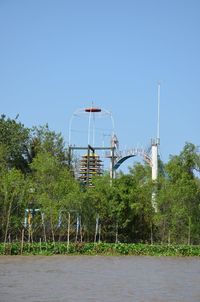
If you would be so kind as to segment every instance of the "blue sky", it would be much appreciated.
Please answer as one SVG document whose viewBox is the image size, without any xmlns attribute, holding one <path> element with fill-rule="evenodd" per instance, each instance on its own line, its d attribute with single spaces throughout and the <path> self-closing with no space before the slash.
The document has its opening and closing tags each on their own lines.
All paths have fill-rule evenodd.
<svg viewBox="0 0 200 302">
<path fill-rule="evenodd" d="M 23 0 L 0 0 L 0 111 L 13 119 L 19 113 L 19 120 L 27 127 L 48 123 L 51 129 L 62 133 L 67 143 L 70 117 L 76 109 L 90 106 L 93 101 L 95 105 L 111 111 L 115 121 L 115 130 L 120 143 L 120 149 L 132 147 L 139 145 L 147 146 L 150 142 L 151 138 L 156 136 L 157 100 L 157 82 L 161 82 L 161 102 L 160 121 L 161 153 L 162 159 L 166 162 L 171 154 L 178 154 L 187 140 L 200 146 L 199 134 L 200 130 L 199 114 L 200 110 L 200 1 L 196 0 L 125 0 L 121 1 L 105 0 L 97 1 L 37 0 L 31 1 Z M 80 122 L 80 131 L 82 127 Z"/>
</svg>

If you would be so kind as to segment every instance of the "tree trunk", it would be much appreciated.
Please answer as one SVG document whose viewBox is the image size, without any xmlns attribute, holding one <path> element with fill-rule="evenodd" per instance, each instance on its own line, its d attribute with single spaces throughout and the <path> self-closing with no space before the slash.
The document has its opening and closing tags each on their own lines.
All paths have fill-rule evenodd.
<svg viewBox="0 0 200 302">
<path fill-rule="evenodd" d="M 22 233 L 21 242 L 21 256 L 23 254 L 23 250 L 24 238 L 24 229 L 22 229 Z"/>
<path fill-rule="evenodd" d="M 153 226 L 151 222 L 150 230 L 151 234 L 150 233 L 151 236 L 150 237 L 151 245 L 153 245 Z"/>
<path fill-rule="evenodd" d="M 4 241 L 4 245 L 7 241 L 7 238 L 9 226 L 10 220 L 10 216 L 12 205 L 12 201 L 13 197 L 12 197 L 10 202 L 9 205 L 7 216 L 7 219 L 5 232 Z M 7 195 L 6 193 L 6 198 L 5 198 L 7 201 Z"/>
<path fill-rule="evenodd" d="M 68 212 L 68 223 L 67 236 L 67 252 L 69 249 L 69 245 L 70 231 L 70 212 Z"/>
<path fill-rule="evenodd" d="M 50 221 L 51 227 L 52 239 L 55 244 L 55 236 L 53 226 L 53 219 L 52 210 L 51 208 Z"/>
<path fill-rule="evenodd" d="M 118 221 L 116 224 L 115 238 L 115 243 L 118 243 Z"/>
<path fill-rule="evenodd" d="M 189 215 L 188 220 L 188 245 L 192 244 L 191 243 L 191 218 Z"/>
<path fill-rule="evenodd" d="M 43 230 L 44 238 L 45 244 L 47 242 L 46 233 L 45 223 L 44 218 L 44 213 L 41 213 L 42 222 Z"/>
<path fill-rule="evenodd" d="M 99 215 L 97 215 L 96 220 L 95 233 L 94 239 L 94 243 L 96 243 L 97 239 L 98 232 L 99 228 Z"/>
</svg>

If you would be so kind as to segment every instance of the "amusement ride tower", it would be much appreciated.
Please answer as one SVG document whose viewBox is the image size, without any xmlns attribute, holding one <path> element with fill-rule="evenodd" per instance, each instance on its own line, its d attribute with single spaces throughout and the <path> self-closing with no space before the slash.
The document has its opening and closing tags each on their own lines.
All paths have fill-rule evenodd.
<svg viewBox="0 0 200 302">
<path fill-rule="evenodd" d="M 158 156 L 160 141 L 159 125 L 160 121 L 160 82 L 158 85 L 158 100 L 157 133 L 156 139 L 151 139 L 151 150 L 146 150 L 142 148 L 133 148 L 129 150 L 119 151 L 119 143 L 114 131 L 114 121 L 110 111 L 94 106 L 78 109 L 74 112 L 70 120 L 69 129 L 69 159 L 71 159 L 71 155 L 73 151 L 85 151 L 86 153 L 82 154 L 81 159 L 78 163 L 75 174 L 82 184 L 89 186 L 93 186 L 92 178 L 96 175 L 103 175 L 103 162 L 102 157 L 110 159 L 110 165 L 109 170 L 111 179 L 115 178 L 116 171 L 125 160 L 132 157 L 139 156 L 143 158 L 143 160 L 151 166 L 152 174 L 152 180 L 154 183 L 154 190 L 152 194 L 152 205 L 157 212 L 156 196 L 156 192 L 158 173 Z M 74 124 L 75 120 L 80 121 L 83 117 L 86 118 L 87 123 L 86 130 L 81 135 L 81 139 L 74 141 L 73 133 L 75 133 Z M 97 137 L 97 133 L 101 128 L 101 140 L 96 145 Z M 108 138 L 109 136 L 109 142 L 106 146 L 103 138 L 102 140 L 103 135 L 105 138 L 105 131 Z M 106 120 L 109 120 L 110 126 L 109 130 L 104 128 Z M 86 131 L 87 135 L 84 141 L 88 140 L 86 145 L 82 143 L 83 135 Z M 96 127 L 96 121 L 101 119 L 100 128 Z M 82 132 L 84 127 L 80 126 L 79 127 Z M 96 152 L 100 152 L 102 156 L 101 156 Z M 102 155 L 102 151 L 105 153 Z"/>
<path fill-rule="evenodd" d="M 73 114 L 70 120 L 69 131 L 69 153 L 71 158 L 71 151 L 86 151 L 86 153 L 81 155 L 81 160 L 79 160 L 78 168 L 76 170 L 76 175 L 77 177 L 83 185 L 93 186 L 93 177 L 98 175 L 102 175 L 103 171 L 103 165 L 102 160 L 100 156 L 97 152 L 110 151 L 110 174 L 113 179 L 114 173 L 114 168 L 115 150 L 118 146 L 113 142 L 115 141 L 114 128 L 114 121 L 112 115 L 109 111 L 92 105 L 91 107 L 84 108 L 76 110 Z M 83 133 L 87 132 L 87 146 L 80 144 L 80 142 L 83 138 L 83 134 L 79 140 L 74 142 L 74 138 L 72 134 L 76 132 L 74 126 L 75 120 L 81 121 L 82 118 L 86 118 L 87 122 L 87 127 L 81 125 L 81 131 L 84 131 L 83 127 L 88 129 Z M 105 136 L 110 138 L 111 142 L 105 146 Z M 101 122 L 99 127 L 97 127 L 97 120 Z M 97 140 L 99 145 L 95 145 Z M 107 125 L 107 128 L 104 126 Z"/>
</svg>

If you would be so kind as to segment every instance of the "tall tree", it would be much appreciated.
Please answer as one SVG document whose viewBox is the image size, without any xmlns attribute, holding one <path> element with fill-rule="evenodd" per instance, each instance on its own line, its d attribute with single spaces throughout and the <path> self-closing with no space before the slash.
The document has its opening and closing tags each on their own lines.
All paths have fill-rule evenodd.
<svg viewBox="0 0 200 302">
<path fill-rule="evenodd" d="M 69 171 L 63 166 L 61 164 L 57 158 L 48 152 L 40 152 L 33 160 L 31 166 L 33 173 L 33 183 L 35 195 L 35 199 L 36 203 L 34 206 L 40 209 L 41 213 L 43 213 L 45 218 L 45 222 L 49 221 L 49 228 L 51 231 L 51 237 L 54 242 L 55 237 L 59 223 L 59 217 L 66 217 L 67 213 L 72 210 L 78 211 L 78 205 L 79 199 L 78 195 L 79 191 L 79 187 L 75 180 L 72 177 Z"/>
<path fill-rule="evenodd" d="M 57 158 L 57 160 L 64 165 L 66 165 L 67 161 L 67 153 L 65 149 L 64 142 L 64 140 L 61 134 L 50 130 L 48 124 L 45 124 L 47 125 L 37 127 L 33 127 L 31 130 L 31 135 L 30 146 L 29 159 L 31 163 L 33 159 L 38 153 L 44 152 L 48 152 L 53 156 Z"/>
<path fill-rule="evenodd" d="M 18 169 L 12 168 L 12 169 L 1 171 L 0 180 L 0 206 L 1 228 L 1 238 L 2 236 L 5 243 L 8 238 L 8 234 L 13 235 L 11 236 L 17 235 L 19 230 L 21 230 L 22 222 L 23 219 L 26 189 L 26 185 L 25 181 L 24 176 Z"/>
<path fill-rule="evenodd" d="M 200 222 L 200 210 L 199 206 L 200 196 L 200 190 L 199 181 L 196 175 L 196 172 L 199 168 L 199 155 L 196 148 L 193 144 L 187 143 L 186 144 L 180 154 L 175 156 L 171 156 L 170 160 L 166 165 L 167 177 L 162 180 L 162 184 L 160 185 L 159 196 L 160 216 L 162 239 L 179 243 L 188 243 L 192 242 L 195 243 L 199 242 Z"/>
<path fill-rule="evenodd" d="M 28 171 L 27 170 L 28 164 L 28 155 L 29 133 L 29 129 L 24 127 L 24 125 L 20 123 L 17 119 L 12 119 L 8 118 L 4 115 L 3 114 L 0 118 L 0 146 L 1 150 L 4 149 L 4 155 L 6 151 L 6 158 L 7 164 L 10 168 L 14 167 L 21 170 L 24 172 Z"/>
<path fill-rule="evenodd" d="M 152 187 L 150 168 L 146 165 L 143 165 L 137 162 L 131 170 L 130 168 L 130 173 L 126 175 L 122 174 L 119 178 L 115 180 L 114 185 L 114 190 L 113 197 L 115 201 L 116 206 L 115 210 L 118 217 L 119 223 L 119 234 L 121 238 L 125 241 L 136 242 L 141 240 L 143 241 L 150 240 L 151 236 L 151 226 L 153 222 L 153 211 L 151 203 Z"/>
</svg>

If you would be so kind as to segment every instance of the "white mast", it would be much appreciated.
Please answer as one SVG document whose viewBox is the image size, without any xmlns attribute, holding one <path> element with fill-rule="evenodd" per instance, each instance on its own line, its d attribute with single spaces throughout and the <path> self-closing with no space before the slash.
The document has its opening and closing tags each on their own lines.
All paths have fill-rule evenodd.
<svg viewBox="0 0 200 302">
<path fill-rule="evenodd" d="M 158 174 L 158 149 L 160 142 L 160 83 L 158 83 L 158 96 L 157 103 L 158 101 L 157 108 L 158 112 L 157 113 L 157 135 L 156 139 L 153 139 L 152 142 L 152 180 L 155 181 L 157 180 Z"/>
<path fill-rule="evenodd" d="M 156 139 L 153 139 L 152 142 L 152 181 L 156 183 L 158 176 L 158 150 L 160 143 L 160 83 L 158 83 L 158 87 L 157 112 L 157 135 Z M 156 213 L 158 211 L 157 208 L 156 195 L 155 190 L 152 194 L 152 205 Z"/>
<path fill-rule="evenodd" d="M 158 82 L 158 98 L 157 103 L 158 101 L 157 108 L 157 143 L 159 146 L 160 142 L 160 82 Z"/>
</svg>

